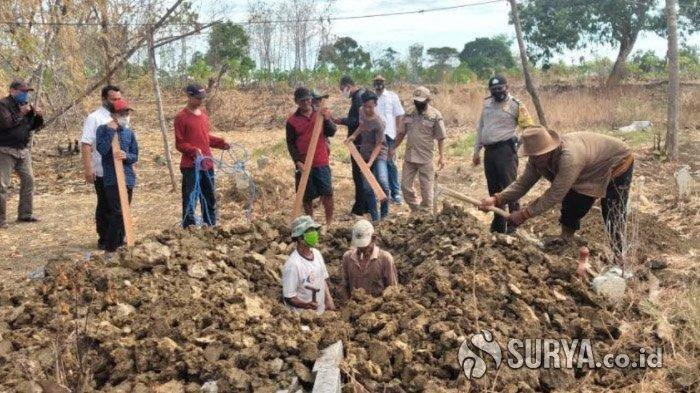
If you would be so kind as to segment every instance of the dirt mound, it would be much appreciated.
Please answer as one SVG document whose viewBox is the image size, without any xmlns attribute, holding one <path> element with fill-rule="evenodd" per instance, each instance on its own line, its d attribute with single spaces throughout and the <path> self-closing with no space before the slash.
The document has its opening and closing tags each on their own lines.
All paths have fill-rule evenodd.
<svg viewBox="0 0 700 393">
<path fill-rule="evenodd" d="M 110 261 L 50 263 L 46 268 L 48 279 L 18 288 L 0 288 L 0 387 L 14 391 L 28 391 L 36 381 L 60 380 L 74 389 L 109 391 L 198 391 L 207 381 L 216 381 L 219 391 L 270 392 L 288 384 L 294 376 L 307 383 L 312 382 L 311 367 L 321 348 L 341 339 L 347 354 L 341 368 L 346 380 L 357 380 L 370 391 L 437 391 L 450 388 L 493 387 L 497 390 L 526 390 L 572 389 L 579 377 L 605 388 L 625 386 L 640 380 L 644 372 L 605 370 L 557 371 L 489 369 L 485 377 L 472 383 L 466 379 L 456 358 L 461 341 L 482 329 L 490 329 L 500 343 L 511 337 L 592 338 L 596 353 L 612 352 L 619 322 L 586 285 L 570 280 L 576 265 L 547 255 L 513 237 L 491 237 L 465 211 L 447 206 L 437 218 L 400 218 L 382 223 L 378 231 L 382 245 L 394 254 L 402 286 L 387 290 L 381 298 L 372 299 L 359 291 L 346 301 L 340 299 L 341 311 L 317 316 L 311 312 L 295 313 L 280 305 L 280 269 L 292 247 L 285 222 L 272 220 L 245 226 L 188 231 L 172 230 L 147 239 Z M 336 228 L 324 237 L 321 249 L 328 264 L 332 283 L 339 284 L 339 259 L 348 246 L 349 230 Z"/>
</svg>

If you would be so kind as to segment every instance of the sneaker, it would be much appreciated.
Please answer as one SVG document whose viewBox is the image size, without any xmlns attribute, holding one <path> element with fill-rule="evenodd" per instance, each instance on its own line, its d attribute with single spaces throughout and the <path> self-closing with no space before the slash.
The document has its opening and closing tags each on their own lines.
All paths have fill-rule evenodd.
<svg viewBox="0 0 700 393">
<path fill-rule="evenodd" d="M 400 195 L 392 198 L 392 203 L 398 205 L 402 205 L 403 203 L 402 197 Z"/>
<path fill-rule="evenodd" d="M 28 223 L 37 222 L 40 220 L 37 217 L 33 216 L 30 216 L 26 217 L 22 217 L 18 218 L 17 222 L 24 222 Z"/>
</svg>

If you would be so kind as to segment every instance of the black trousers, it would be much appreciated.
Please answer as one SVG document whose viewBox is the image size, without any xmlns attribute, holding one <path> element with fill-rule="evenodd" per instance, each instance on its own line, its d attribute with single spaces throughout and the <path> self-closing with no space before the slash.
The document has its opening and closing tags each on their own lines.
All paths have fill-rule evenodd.
<svg viewBox="0 0 700 393">
<path fill-rule="evenodd" d="M 622 237 L 626 229 L 626 211 L 633 171 L 633 165 L 631 165 L 627 171 L 610 181 L 607 188 L 605 197 L 601 199 L 601 206 L 602 214 L 608 234 L 611 240 L 614 251 L 621 251 L 622 243 Z M 589 211 L 596 199 L 593 197 L 581 194 L 571 189 L 567 194 L 562 202 L 560 223 L 567 228 L 574 230 L 580 229 L 580 221 Z"/>
<path fill-rule="evenodd" d="M 119 247 L 125 244 L 124 240 L 125 234 L 122 215 L 121 204 L 119 198 L 119 193 L 117 184 L 110 186 L 104 186 L 110 212 L 109 213 L 108 228 L 105 246 L 105 250 L 109 252 L 114 252 Z M 128 199 L 130 205 L 132 198 L 133 188 L 127 187 Z"/>
<path fill-rule="evenodd" d="M 96 229 L 98 236 L 98 246 L 106 248 L 107 236 L 109 229 L 110 209 L 109 204 L 105 190 L 103 179 L 102 177 L 95 177 L 94 185 L 97 197 L 97 203 L 95 211 L 95 217 Z"/>
<path fill-rule="evenodd" d="M 489 195 L 493 195 L 504 190 L 507 187 L 517 178 L 518 161 L 517 148 L 517 141 L 514 137 L 513 139 L 485 146 L 484 163 L 484 169 Z M 516 228 L 504 218 L 498 215 L 494 214 L 490 229 L 494 232 L 504 233 L 513 231 Z M 508 210 L 512 212 L 519 209 L 519 204 L 517 200 L 507 205 Z"/>
<path fill-rule="evenodd" d="M 351 156 L 352 173 L 352 177 L 354 185 L 354 190 L 355 196 L 354 203 L 351 210 L 351 213 L 357 215 L 363 215 L 369 211 L 365 204 L 363 190 L 363 176 L 361 170 L 355 161 Z"/>
<path fill-rule="evenodd" d="M 182 226 L 186 228 L 191 225 L 196 225 L 195 217 L 196 203 L 199 202 L 201 210 L 203 224 L 210 226 L 216 225 L 216 200 L 215 193 L 216 191 L 214 177 L 214 170 L 210 169 L 206 171 L 199 171 L 199 185 L 201 193 L 200 198 L 191 204 L 190 197 L 195 187 L 195 168 L 188 168 L 186 169 L 181 169 L 182 177 Z"/>
</svg>

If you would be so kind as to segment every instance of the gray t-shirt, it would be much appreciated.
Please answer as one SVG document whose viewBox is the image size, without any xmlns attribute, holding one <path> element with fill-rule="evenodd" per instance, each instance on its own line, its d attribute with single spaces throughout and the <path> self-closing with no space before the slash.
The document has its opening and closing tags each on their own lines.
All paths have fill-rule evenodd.
<svg viewBox="0 0 700 393">
<path fill-rule="evenodd" d="M 365 161 L 369 160 L 378 140 L 382 142 L 382 147 L 378 156 L 377 159 L 387 160 L 388 151 L 388 147 L 385 136 L 385 126 L 383 121 L 380 117 L 375 115 L 375 117 L 371 119 L 367 119 L 362 116 L 361 117 L 360 127 L 362 128 L 361 141 L 359 148 L 359 152 Z"/>
</svg>

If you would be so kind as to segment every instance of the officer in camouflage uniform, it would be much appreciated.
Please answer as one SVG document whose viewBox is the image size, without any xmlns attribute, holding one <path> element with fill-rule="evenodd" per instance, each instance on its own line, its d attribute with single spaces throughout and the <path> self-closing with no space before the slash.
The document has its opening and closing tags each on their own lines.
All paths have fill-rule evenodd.
<svg viewBox="0 0 700 393">
<path fill-rule="evenodd" d="M 484 157 L 484 167 L 488 190 L 490 196 L 500 192 L 510 185 L 517 178 L 518 161 L 517 148 L 518 142 L 517 129 L 529 127 L 534 125 L 533 121 L 526 108 L 522 102 L 508 93 L 507 80 L 501 76 L 495 76 L 489 79 L 488 85 L 491 95 L 485 99 L 484 104 L 477 128 L 473 160 L 475 167 L 481 163 L 480 152 L 483 146 L 485 150 Z M 516 228 L 499 215 L 494 215 L 491 227 L 491 232 L 512 233 Z M 512 213 L 520 208 L 517 200 L 507 204 Z"/>
<path fill-rule="evenodd" d="M 444 141 L 446 134 L 443 118 L 440 112 L 429 104 L 431 100 L 431 93 L 426 87 L 420 86 L 413 93 L 414 106 L 404 117 L 397 135 L 395 148 L 389 151 L 389 158 L 394 157 L 395 151 L 405 138 L 407 143 L 402 170 L 401 185 L 403 195 L 405 200 L 413 212 L 420 210 L 427 210 L 432 206 L 433 196 L 433 187 L 435 172 L 433 163 L 435 140 L 437 141 L 439 155 L 438 162 L 438 170 L 444 166 Z M 421 199 L 419 204 L 413 185 L 416 175 L 418 175 L 420 185 Z"/>
</svg>

